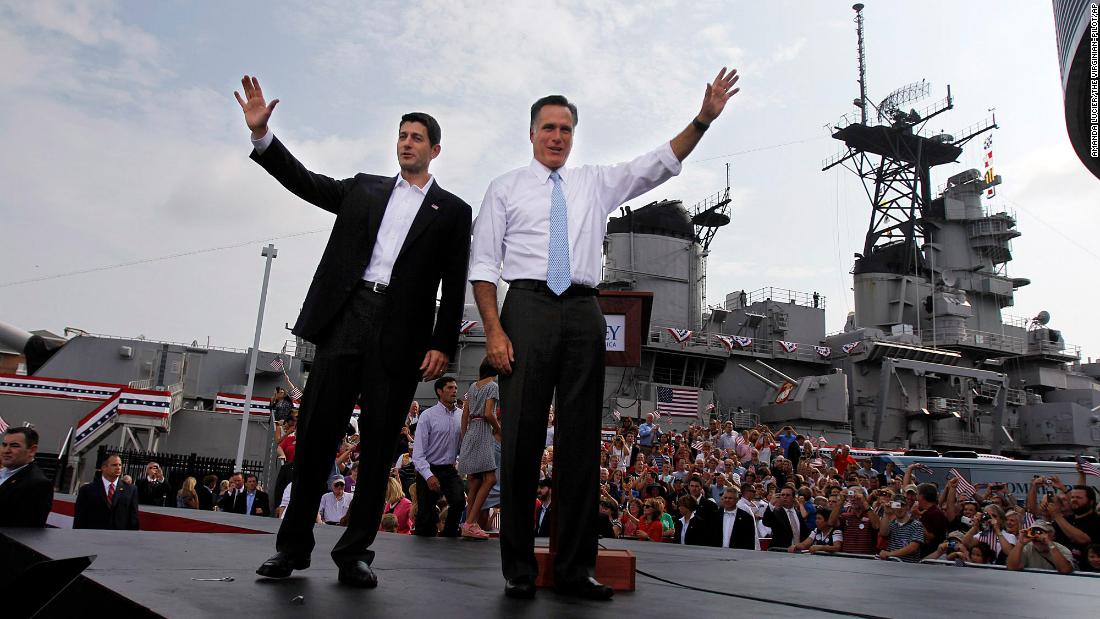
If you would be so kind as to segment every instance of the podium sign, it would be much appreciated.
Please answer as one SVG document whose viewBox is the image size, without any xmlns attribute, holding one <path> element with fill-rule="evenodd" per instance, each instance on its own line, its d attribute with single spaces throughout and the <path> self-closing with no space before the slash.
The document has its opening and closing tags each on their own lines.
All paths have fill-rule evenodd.
<svg viewBox="0 0 1100 619">
<path fill-rule="evenodd" d="M 648 335 L 653 296 L 651 292 L 601 290 L 597 300 L 606 320 L 605 343 L 605 365 L 612 367 L 639 367 L 641 363 L 641 348 Z"/>
</svg>

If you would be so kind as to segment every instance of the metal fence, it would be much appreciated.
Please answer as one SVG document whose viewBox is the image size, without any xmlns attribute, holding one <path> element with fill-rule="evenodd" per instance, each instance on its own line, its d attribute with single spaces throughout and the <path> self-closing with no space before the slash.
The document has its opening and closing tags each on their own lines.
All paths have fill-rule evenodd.
<svg viewBox="0 0 1100 619">
<path fill-rule="evenodd" d="M 173 488 L 179 489 L 187 477 L 194 477 L 200 485 L 204 476 L 211 474 L 216 475 L 220 481 L 229 478 L 234 471 L 234 458 L 217 458 L 201 456 L 194 453 L 188 454 L 153 453 L 119 449 L 101 444 L 96 462 L 101 462 L 109 454 L 117 454 L 121 457 L 123 465 L 123 475 L 129 474 L 136 481 L 145 475 L 145 466 L 151 462 L 159 464 L 165 476 Z M 242 465 L 245 472 L 255 474 L 263 480 L 264 466 L 262 462 L 245 460 Z"/>
</svg>

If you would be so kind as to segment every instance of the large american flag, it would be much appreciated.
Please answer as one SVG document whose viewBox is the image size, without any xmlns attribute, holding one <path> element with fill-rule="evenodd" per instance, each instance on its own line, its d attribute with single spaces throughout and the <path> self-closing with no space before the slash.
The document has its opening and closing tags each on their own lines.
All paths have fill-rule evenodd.
<svg viewBox="0 0 1100 619">
<path fill-rule="evenodd" d="M 657 411 L 673 416 L 697 417 L 698 413 L 699 390 L 690 388 L 657 386 Z"/>
</svg>

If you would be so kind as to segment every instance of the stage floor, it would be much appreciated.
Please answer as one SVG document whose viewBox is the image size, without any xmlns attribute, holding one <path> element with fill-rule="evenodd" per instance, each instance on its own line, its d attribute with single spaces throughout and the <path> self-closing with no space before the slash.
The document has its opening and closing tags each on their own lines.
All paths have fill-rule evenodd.
<svg viewBox="0 0 1100 619">
<path fill-rule="evenodd" d="M 637 556 L 637 569 L 687 585 L 760 598 L 751 600 L 685 589 L 638 575 L 636 592 L 617 594 L 612 602 L 583 602 L 541 589 L 534 601 L 504 598 L 498 542 L 419 538 L 381 533 L 374 547 L 378 554 L 374 566 L 381 585 L 375 590 L 356 590 L 339 585 L 328 552 L 341 533 L 339 528 L 319 526 L 312 568 L 280 581 L 257 578 L 255 568 L 273 552 L 274 536 L 266 534 L 127 532 L 60 529 L 30 530 L 0 529 L 9 539 L 47 558 L 99 555 L 84 575 L 94 582 L 164 617 L 350 617 L 354 616 L 505 617 L 653 616 L 658 613 L 680 616 L 824 617 L 848 614 L 867 617 L 1088 617 L 1100 607 L 1100 590 L 1096 579 L 1048 574 L 1024 573 L 831 557 L 714 549 L 607 539 L 606 547 L 631 549 Z M 217 520 L 250 528 L 274 531 L 278 521 L 220 513 Z M 233 577 L 233 582 L 196 581 L 192 579 Z M 805 610 L 778 602 L 813 606 L 819 610 Z"/>
</svg>

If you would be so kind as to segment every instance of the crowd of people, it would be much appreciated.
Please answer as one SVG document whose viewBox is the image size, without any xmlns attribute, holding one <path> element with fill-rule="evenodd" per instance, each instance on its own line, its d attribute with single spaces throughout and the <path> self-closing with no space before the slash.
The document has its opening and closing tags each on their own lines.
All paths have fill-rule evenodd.
<svg viewBox="0 0 1100 619">
<path fill-rule="evenodd" d="M 1055 477 L 1035 477 L 1027 497 L 1015 497 L 1003 484 L 973 485 L 957 476 L 942 486 L 920 479 L 928 473 L 919 463 L 898 471 L 892 463 L 876 471 L 870 458 L 855 458 L 847 445 L 832 450 L 787 426 L 775 433 L 765 425 L 738 431 L 730 421 L 691 426 L 683 432 L 663 431 L 653 413 L 640 423 L 624 416 L 614 437 L 602 446 L 598 527 L 602 537 L 740 549 L 871 556 L 913 563 L 932 558 L 963 564 L 998 564 L 1013 570 L 1024 568 L 1100 572 L 1100 516 L 1095 489 L 1087 485 L 1081 465 L 1073 485 Z M 453 377 L 436 380 L 437 404 L 423 410 L 413 401 L 402 430 L 387 490 L 380 530 L 400 534 L 488 539 L 499 527 L 500 414 L 494 369 L 484 362 L 478 380 L 460 389 Z M 296 411 L 285 392 L 277 392 L 272 403 L 280 468 L 272 501 L 255 474 L 236 471 L 228 479 L 187 477 L 176 491 L 158 463 L 150 462 L 138 481 L 123 475 L 121 458 L 112 454 L 99 464 L 98 484 L 85 484 L 77 498 L 75 527 L 136 529 L 138 504 L 281 517 L 290 500 L 290 479 L 295 455 Z M 345 526 L 356 485 L 359 455 L 371 441 L 361 441 L 353 418 L 333 461 L 333 469 L 315 521 L 320 525 Z M 536 536 L 549 536 L 552 522 L 554 423 L 551 410 L 540 474 L 533 527 Z M 5 434 L 5 473 L 10 477 L 34 457 L 27 444 L 38 440 L 32 428 L 18 428 Z M 43 527 L 38 514 L 22 518 Z M 109 497 L 107 512 L 95 499 Z"/>
</svg>

